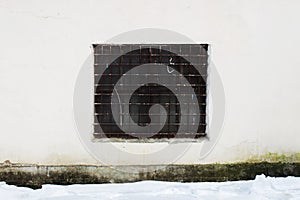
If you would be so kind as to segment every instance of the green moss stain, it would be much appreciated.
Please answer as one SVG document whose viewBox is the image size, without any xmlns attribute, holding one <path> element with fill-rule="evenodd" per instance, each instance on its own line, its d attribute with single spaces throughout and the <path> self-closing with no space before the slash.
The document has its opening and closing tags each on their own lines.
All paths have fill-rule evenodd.
<svg viewBox="0 0 300 200">
<path fill-rule="evenodd" d="M 123 166 L 114 166 L 114 168 L 99 166 L 90 166 L 86 165 L 76 166 L 44 166 L 36 165 L 6 164 L 0 164 L 0 181 L 4 181 L 9 184 L 20 186 L 24 186 L 36 189 L 41 187 L 44 184 L 58 184 L 62 185 L 77 184 L 89 184 L 112 183 L 132 182 L 136 181 L 147 180 L 173 181 L 184 182 L 222 181 L 247 180 L 254 179 L 256 175 L 264 174 L 267 176 L 283 177 L 288 176 L 300 176 L 300 162 L 246 162 L 245 163 L 217 164 L 178 165 L 170 165 L 163 168 L 161 166 L 152 172 L 146 172 L 143 167 L 136 166 L 136 171 L 140 173 L 126 173 Z M 282 161 L 286 160 L 286 158 L 279 156 Z"/>
<path fill-rule="evenodd" d="M 260 156 L 251 156 L 249 160 L 246 161 L 249 162 L 258 162 L 262 161 L 271 162 L 290 162 L 288 163 L 295 162 L 300 162 L 300 153 L 289 154 L 287 153 L 283 154 L 285 153 L 278 154 L 280 153 L 273 153 L 269 152 L 265 154 Z"/>
<path fill-rule="evenodd" d="M 65 168 L 60 170 L 55 170 L 43 173 L 35 171 L 31 172 L 24 171 L 21 166 L 20 168 L 14 168 L 8 169 L 10 168 L 2 169 L 0 167 L 0 181 L 4 181 L 8 184 L 19 186 L 23 186 L 28 187 L 35 189 L 41 188 L 42 184 L 52 184 L 67 185 L 71 184 L 90 183 L 109 183 L 109 178 L 100 176 L 100 177 L 94 175 L 86 172 L 84 169 Z"/>
</svg>

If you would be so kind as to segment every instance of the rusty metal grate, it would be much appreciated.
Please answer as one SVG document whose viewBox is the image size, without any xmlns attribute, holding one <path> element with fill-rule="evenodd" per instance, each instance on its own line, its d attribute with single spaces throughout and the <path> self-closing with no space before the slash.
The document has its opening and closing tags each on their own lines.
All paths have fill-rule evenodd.
<svg viewBox="0 0 300 200">
<path fill-rule="evenodd" d="M 146 127 L 150 124 L 153 130 L 161 128 L 157 133 L 147 138 L 185 138 L 192 137 L 197 138 L 206 135 L 206 100 L 207 88 L 208 44 L 167 44 L 143 45 L 131 44 L 118 45 L 96 44 L 94 48 L 94 138 L 111 138 L 134 139 L 143 137 L 147 135 L 147 131 L 139 131 L 135 128 L 131 128 L 131 123 L 134 122 L 135 126 Z M 135 68 L 147 64 L 149 71 L 142 73 L 127 73 Z M 149 83 L 139 83 L 143 78 L 146 82 L 148 78 L 152 80 L 156 78 L 168 82 L 167 84 Z M 154 104 L 159 104 L 163 106 L 164 110 L 157 113 L 152 113 L 149 111 Z M 149 64 L 158 64 L 159 67 L 166 68 L 165 73 L 156 73 Z M 183 77 L 188 81 L 189 85 L 179 81 Z M 127 97 L 130 100 L 126 103 L 119 100 Z M 130 93 L 128 88 L 136 88 L 136 91 Z M 192 88 L 194 92 L 192 96 L 187 87 Z M 196 105 L 198 115 L 193 113 Z M 119 84 L 117 93 L 115 90 L 117 82 Z M 123 77 L 127 77 L 126 81 L 120 81 Z M 125 132 L 120 126 L 127 127 Z M 179 102 L 179 99 L 188 98 L 183 101 Z M 151 122 L 151 119 L 156 119 L 156 122 Z M 112 99 L 117 96 L 117 101 Z M 178 130 L 186 130 L 182 132 L 178 132 Z M 118 113 L 114 117 L 113 113 Z M 196 118 L 198 123 L 194 122 Z M 173 88 L 172 92 L 169 88 Z"/>
</svg>

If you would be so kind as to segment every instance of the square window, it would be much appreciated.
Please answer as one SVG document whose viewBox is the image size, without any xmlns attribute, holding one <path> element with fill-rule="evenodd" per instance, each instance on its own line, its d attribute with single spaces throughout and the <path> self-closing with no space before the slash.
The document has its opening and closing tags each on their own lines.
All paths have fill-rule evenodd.
<svg viewBox="0 0 300 200">
<path fill-rule="evenodd" d="M 206 135 L 206 100 L 207 88 L 208 44 L 155 44 L 151 45 L 125 44 L 116 45 L 100 44 L 94 44 L 94 51 L 95 57 L 94 64 L 95 84 L 94 89 L 95 93 L 94 100 L 94 138 L 101 138 L 138 139 L 159 139 L 182 138 L 198 138 Z"/>
</svg>

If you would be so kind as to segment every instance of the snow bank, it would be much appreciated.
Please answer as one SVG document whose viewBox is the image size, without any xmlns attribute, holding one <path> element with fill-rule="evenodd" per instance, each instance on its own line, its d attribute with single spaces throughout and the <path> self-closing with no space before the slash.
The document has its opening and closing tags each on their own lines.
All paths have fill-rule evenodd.
<svg viewBox="0 0 300 200">
<path fill-rule="evenodd" d="M 43 185 L 42 189 L 36 190 L 8 185 L 4 182 L 0 182 L 0 199 L 11 200 L 17 199 L 34 200 L 40 199 L 47 200 L 72 200 L 113 199 L 131 200 L 134 199 L 152 200 L 169 199 L 186 199 L 190 200 L 197 199 L 239 199 L 243 198 L 243 200 L 250 199 L 276 199 L 280 200 L 285 199 L 300 199 L 300 178 L 293 177 L 281 178 L 273 178 L 260 175 L 255 180 L 249 181 L 221 182 L 181 183 L 173 182 L 145 181 L 133 183 L 115 184 L 73 185 L 66 186 L 50 185 Z"/>
</svg>

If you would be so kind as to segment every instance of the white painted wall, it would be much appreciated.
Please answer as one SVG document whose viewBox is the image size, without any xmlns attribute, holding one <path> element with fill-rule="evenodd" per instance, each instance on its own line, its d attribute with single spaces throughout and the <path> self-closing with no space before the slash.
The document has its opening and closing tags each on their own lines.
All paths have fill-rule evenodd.
<svg viewBox="0 0 300 200">
<path fill-rule="evenodd" d="M 213 152 L 206 158 L 204 162 L 230 162 L 248 159 L 253 155 L 261 155 L 267 152 L 290 153 L 300 152 L 300 128 L 299 124 L 300 102 L 299 86 L 300 62 L 299 49 L 300 41 L 299 12 L 300 2 L 296 0 L 254 0 L 250 1 L 244 0 L 209 1 L 199 0 L 177 1 L 172 0 L 162 1 L 145 1 L 141 0 L 127 1 L 69 1 L 65 0 L 43 1 L 0 0 L 0 152 L 0 162 L 7 160 L 15 162 L 54 164 L 76 164 L 81 163 L 92 164 L 97 162 L 83 147 L 77 135 L 74 123 L 72 106 L 74 85 L 81 66 L 91 51 L 90 45 L 96 41 L 102 42 L 117 34 L 135 29 L 148 27 L 174 30 L 195 40 L 212 44 L 212 58 L 222 79 L 226 96 L 226 116 L 222 136 Z M 194 145 L 177 163 L 195 163 L 199 162 L 195 153 L 199 150 Z M 126 159 L 119 158 L 120 164 L 127 164 Z"/>
</svg>

